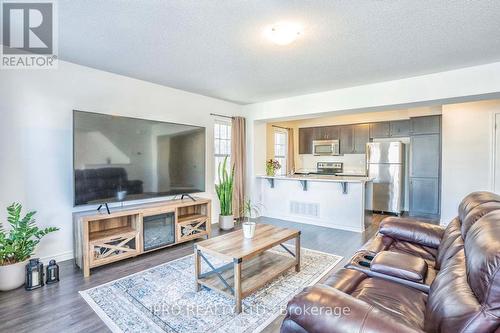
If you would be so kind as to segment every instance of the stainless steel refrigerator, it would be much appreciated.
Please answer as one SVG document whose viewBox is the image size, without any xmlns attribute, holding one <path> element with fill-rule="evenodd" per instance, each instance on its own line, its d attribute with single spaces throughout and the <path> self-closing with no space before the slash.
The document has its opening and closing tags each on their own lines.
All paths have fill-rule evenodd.
<svg viewBox="0 0 500 333">
<path fill-rule="evenodd" d="M 372 189 L 372 197 L 367 202 L 367 209 L 375 211 L 388 212 L 401 214 L 404 206 L 404 175 L 405 145 L 401 142 L 373 142 L 367 144 L 367 162 L 368 176 L 373 178 Z"/>
</svg>

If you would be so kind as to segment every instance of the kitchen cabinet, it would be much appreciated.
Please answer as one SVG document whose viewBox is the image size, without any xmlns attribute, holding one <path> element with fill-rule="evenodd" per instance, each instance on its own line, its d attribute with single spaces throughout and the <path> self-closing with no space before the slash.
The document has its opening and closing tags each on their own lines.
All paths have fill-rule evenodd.
<svg viewBox="0 0 500 333">
<path fill-rule="evenodd" d="M 354 149 L 353 153 L 358 154 L 364 154 L 366 151 L 366 145 L 369 141 L 370 132 L 370 128 L 369 124 L 358 124 L 360 125 L 355 125 L 353 126 L 354 130 Z"/>
<path fill-rule="evenodd" d="M 435 217 L 439 215 L 439 178 L 410 178 L 410 216 L 422 216 Z"/>
<path fill-rule="evenodd" d="M 326 126 L 328 127 L 324 127 L 324 130 L 326 137 L 327 140 L 337 140 L 339 139 L 340 131 L 340 127 L 338 126 Z"/>
<path fill-rule="evenodd" d="M 367 124 L 359 124 L 355 125 L 351 125 L 343 126 L 340 129 L 340 154 L 364 154 L 366 151 L 366 143 L 369 142 L 369 134 L 370 126 Z"/>
<path fill-rule="evenodd" d="M 440 134 L 430 134 L 428 135 L 417 135 L 411 137 L 411 154 L 410 177 L 439 177 L 440 163 Z"/>
<path fill-rule="evenodd" d="M 439 134 L 441 125 L 440 126 L 441 116 L 433 116 L 415 117 L 410 119 L 410 132 L 412 135 L 431 134 Z"/>
<path fill-rule="evenodd" d="M 314 128 L 299 128 L 299 154 L 312 154 L 312 150 L 313 132 Z"/>
<path fill-rule="evenodd" d="M 352 126 L 342 126 L 340 129 L 340 154 L 352 154 L 354 150 L 354 127 Z"/>
<path fill-rule="evenodd" d="M 390 137 L 405 137 L 409 136 L 410 132 L 410 120 L 402 120 L 398 121 L 391 121 L 390 124 Z"/>
<path fill-rule="evenodd" d="M 313 130 L 313 140 L 334 140 L 339 139 L 339 127 L 337 126 L 325 126 L 321 127 L 314 127 Z"/>
<path fill-rule="evenodd" d="M 313 140 L 338 140 L 340 135 L 340 126 L 320 126 L 322 127 L 299 128 L 299 154 L 312 154 L 313 152 L 312 150 Z"/>
<path fill-rule="evenodd" d="M 398 121 L 392 121 L 372 123 L 370 125 L 370 139 L 379 138 L 402 137 L 409 136 L 410 120 L 400 120 Z"/>
<path fill-rule="evenodd" d="M 441 116 L 425 116 L 427 117 L 410 118 L 410 141 L 411 145 L 410 152 L 410 187 L 409 191 L 410 201 L 410 216 L 434 217 L 435 218 L 439 217 L 440 209 L 441 159 Z"/>
<path fill-rule="evenodd" d="M 390 137 L 390 122 L 378 122 L 376 123 L 371 123 L 370 126 L 370 138 L 386 138 Z"/>
</svg>

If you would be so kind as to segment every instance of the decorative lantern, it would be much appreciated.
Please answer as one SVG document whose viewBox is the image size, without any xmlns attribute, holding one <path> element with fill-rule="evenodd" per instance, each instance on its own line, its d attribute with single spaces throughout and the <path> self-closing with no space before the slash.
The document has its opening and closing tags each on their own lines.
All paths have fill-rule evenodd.
<svg viewBox="0 0 500 333">
<path fill-rule="evenodd" d="M 51 260 L 50 260 L 49 264 L 46 269 L 46 283 L 47 285 L 59 282 L 59 267 L 54 259 L 53 259 Z"/>
<path fill-rule="evenodd" d="M 30 259 L 28 264 L 26 266 L 26 271 L 25 290 L 33 290 L 41 287 L 44 285 L 43 278 L 44 272 L 43 267 L 43 263 L 40 262 L 38 258 Z"/>
</svg>

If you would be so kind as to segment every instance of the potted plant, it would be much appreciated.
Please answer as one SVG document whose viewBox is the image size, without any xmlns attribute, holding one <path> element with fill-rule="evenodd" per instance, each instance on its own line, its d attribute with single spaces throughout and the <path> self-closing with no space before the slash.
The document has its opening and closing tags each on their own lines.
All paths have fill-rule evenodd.
<svg viewBox="0 0 500 333">
<path fill-rule="evenodd" d="M 25 280 L 25 265 L 34 252 L 42 237 L 50 233 L 58 230 L 58 228 L 51 227 L 43 229 L 38 228 L 33 217 L 36 213 L 35 211 L 29 212 L 21 219 L 22 204 L 14 203 L 7 208 L 8 216 L 7 220 L 10 225 L 10 229 L 7 233 L 0 222 L 0 291 L 5 291 L 14 289 L 23 285 Z"/>
<path fill-rule="evenodd" d="M 227 155 L 223 162 L 219 163 L 218 168 L 218 173 L 219 183 L 215 185 L 216 190 L 218 198 L 220 202 L 220 208 L 219 225 L 220 229 L 227 230 L 234 228 L 234 216 L 232 210 L 233 187 L 234 181 L 234 165 L 231 169 L 230 174 L 227 170 Z"/>
<path fill-rule="evenodd" d="M 266 163 L 266 175 L 269 176 L 275 176 L 276 171 L 280 169 L 281 167 L 281 166 L 278 160 L 274 159 L 269 159 Z"/>
<path fill-rule="evenodd" d="M 255 234 L 256 222 L 251 221 L 252 216 L 259 216 L 260 214 L 260 205 L 255 204 L 254 205 L 250 199 L 246 199 L 248 200 L 245 200 L 242 209 L 242 215 L 248 219 L 242 224 L 242 226 L 245 239 L 246 238 L 253 238 L 254 234 Z"/>
</svg>

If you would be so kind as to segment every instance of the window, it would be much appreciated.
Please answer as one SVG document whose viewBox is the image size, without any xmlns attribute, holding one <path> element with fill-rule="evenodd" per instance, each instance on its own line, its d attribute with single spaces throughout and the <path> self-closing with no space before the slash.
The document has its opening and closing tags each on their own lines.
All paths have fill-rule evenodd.
<svg viewBox="0 0 500 333">
<path fill-rule="evenodd" d="M 226 167 L 229 173 L 231 166 L 231 123 L 223 121 L 216 120 L 214 131 L 214 139 L 215 173 L 215 183 L 218 183 L 219 179 L 218 174 L 218 169 L 219 163 L 223 163 L 225 157 L 228 156 L 228 159 Z"/>
<path fill-rule="evenodd" d="M 280 163 L 281 167 L 276 173 L 278 175 L 286 175 L 286 171 L 287 169 L 286 165 L 287 151 L 287 133 L 283 131 L 276 130 L 274 133 L 274 158 Z"/>
</svg>

